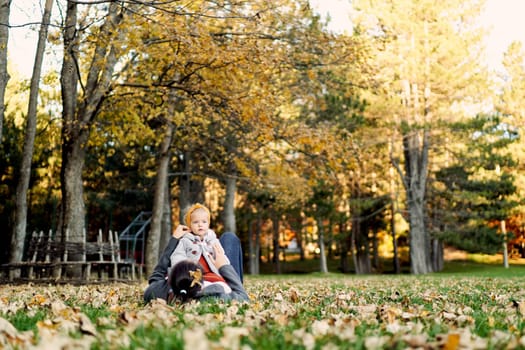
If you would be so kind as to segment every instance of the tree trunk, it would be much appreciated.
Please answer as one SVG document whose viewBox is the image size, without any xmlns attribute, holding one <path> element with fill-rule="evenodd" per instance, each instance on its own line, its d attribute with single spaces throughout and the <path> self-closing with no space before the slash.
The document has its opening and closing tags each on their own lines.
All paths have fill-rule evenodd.
<svg viewBox="0 0 525 350">
<path fill-rule="evenodd" d="M 22 260 L 23 254 L 24 244 L 26 236 L 27 216 L 27 201 L 31 170 L 31 166 L 33 154 L 36 131 L 39 84 L 50 19 L 53 2 L 53 0 L 46 0 L 42 22 L 40 29 L 30 87 L 30 92 L 22 161 L 16 189 L 14 231 L 11 237 L 11 251 L 10 262 L 18 262 Z"/>
<path fill-rule="evenodd" d="M 224 203 L 224 209 L 222 215 L 223 222 L 224 226 L 224 231 L 236 233 L 236 229 L 235 204 L 235 197 L 237 186 L 236 188 L 237 183 L 236 182 L 235 173 L 231 173 L 226 179 L 226 193 Z"/>
<path fill-rule="evenodd" d="M 255 240 L 254 221 L 250 220 L 248 222 L 248 254 L 250 275 L 256 275 L 256 265 L 255 261 L 256 257 Z"/>
<path fill-rule="evenodd" d="M 100 106 L 104 97 L 110 89 L 110 85 L 117 59 L 116 47 L 111 43 L 112 37 L 120 34 L 116 27 L 122 19 L 120 12 L 121 8 L 119 3 L 111 2 L 108 7 L 108 13 L 98 35 L 101 40 L 95 48 L 81 99 L 77 93 L 77 88 L 81 74 L 78 70 L 77 56 L 79 52 L 79 34 L 77 30 L 77 2 L 68 1 L 63 35 L 64 39 L 64 53 L 61 73 L 62 111 L 63 120 L 62 131 L 62 157 L 61 180 L 62 201 L 61 214 L 62 225 L 61 232 L 63 240 L 67 233 L 71 242 L 80 242 L 84 240 L 83 230 L 85 226 L 85 211 L 83 193 L 83 183 L 82 174 L 85 161 L 85 151 L 91 125 L 98 112 Z M 79 254 L 72 254 L 70 260 L 78 260 L 83 257 Z M 78 268 L 73 274 L 79 274 Z"/>
<path fill-rule="evenodd" d="M 292 224 L 292 228 L 296 234 L 297 247 L 299 248 L 300 260 L 300 261 L 304 261 L 305 257 L 303 239 L 303 226 L 302 219 L 297 219 L 297 220 L 292 221 L 291 226 Z M 300 218 L 300 214 L 299 217 Z"/>
<path fill-rule="evenodd" d="M 373 257 L 373 267 L 377 272 L 380 268 L 379 256 L 378 247 L 378 237 L 377 232 L 375 229 L 373 232 L 373 239 L 372 243 L 373 247 L 372 251 Z"/>
<path fill-rule="evenodd" d="M 420 145 L 419 133 L 414 130 L 409 134 L 404 135 L 403 143 L 405 160 L 405 177 L 404 181 L 406 190 L 409 215 L 410 231 L 410 254 L 411 272 L 414 274 L 424 274 L 432 272 L 430 238 L 425 226 L 425 209 L 424 211 L 427 170 L 428 146 L 428 132 L 423 130 L 423 144 Z"/>
<path fill-rule="evenodd" d="M 148 276 L 153 270 L 158 261 L 160 250 L 164 248 L 160 246 L 162 221 L 163 219 L 166 188 L 168 181 L 169 166 L 171 159 L 171 154 L 170 150 L 175 128 L 174 124 L 171 119 L 174 112 L 175 101 L 170 98 L 169 110 L 164 132 L 164 137 L 160 146 L 159 153 L 158 168 L 156 180 L 150 229 L 148 233 L 146 245 L 146 261 L 145 265 L 146 273 Z"/>
<path fill-rule="evenodd" d="M 179 189 L 180 187 L 179 200 L 180 212 L 179 214 L 181 222 L 183 222 L 183 216 L 187 209 L 193 204 L 198 202 L 203 204 L 204 198 L 204 184 L 203 180 L 192 176 L 192 151 L 185 151 L 182 156 L 181 164 L 182 172 L 181 176 L 179 178 Z"/>
<path fill-rule="evenodd" d="M 73 232 L 80 232 L 84 226 L 83 197 L 81 175 L 81 165 L 83 168 L 83 154 L 77 155 L 79 147 L 74 147 L 74 142 L 78 142 L 78 130 L 75 130 L 75 115 L 77 107 L 77 90 L 79 73 L 75 61 L 79 46 L 78 39 L 76 35 L 77 11 L 77 4 L 72 2 L 68 2 L 65 23 L 63 31 L 64 49 L 64 53 L 60 80 L 61 84 L 62 104 L 62 116 L 63 120 L 62 131 L 62 163 L 60 171 L 62 202 L 60 216 L 61 227 L 59 229 L 62 235 L 62 239 L 65 239 L 65 232 L 72 229 L 71 225 L 75 224 L 79 225 L 80 229 L 74 229 Z M 71 163 L 79 157 L 81 158 L 80 164 Z M 80 171 L 80 175 L 75 174 L 76 170 Z M 72 203 L 76 200 L 79 203 Z"/>
<path fill-rule="evenodd" d="M 260 213 L 257 213 L 257 216 L 255 222 L 251 222 L 249 226 L 249 233 L 250 265 L 250 274 L 254 275 L 258 275 L 260 272 L 260 268 L 259 266 L 261 249 L 260 248 L 260 242 L 261 224 L 262 222 Z M 255 224 L 255 230 L 252 228 Z"/>
<path fill-rule="evenodd" d="M 436 239 L 432 239 L 432 255 L 433 271 L 435 272 L 442 271 L 444 266 L 444 261 L 443 244 L 440 240 Z"/>
<path fill-rule="evenodd" d="M 323 273 L 328 273 L 326 254 L 324 240 L 324 227 L 323 223 L 322 218 L 317 218 L 317 223 L 319 232 L 318 233 L 318 241 L 320 252 L 320 272 Z"/>
<path fill-rule="evenodd" d="M 163 205 L 163 212 L 161 226 L 161 235 L 159 243 L 159 258 L 162 252 L 162 247 L 166 247 L 172 235 L 172 219 L 171 196 L 171 188 L 169 178 L 169 174 L 165 184 L 165 191 Z"/>
<path fill-rule="evenodd" d="M 179 157 L 179 168 L 181 169 L 181 173 L 177 179 L 179 186 L 179 222 L 183 225 L 184 214 L 191 204 L 190 199 L 190 180 L 191 176 L 190 171 L 190 152 L 183 152 L 181 157 Z"/>
<path fill-rule="evenodd" d="M 372 272 L 371 265 L 369 249 L 369 241 L 366 233 L 362 232 L 361 225 L 358 218 L 354 219 L 353 218 L 352 231 L 354 231 L 353 237 L 355 238 L 355 242 L 354 259 L 356 274 L 369 274 Z"/>
<path fill-rule="evenodd" d="M 430 254 L 430 240 L 424 224 L 424 212 L 423 203 L 412 196 L 408 201 L 410 232 L 409 232 L 411 272 L 414 274 L 424 274 L 432 272 Z"/>
<path fill-rule="evenodd" d="M 356 274 L 368 274 L 372 272 L 371 268 L 369 242 L 368 234 L 361 219 L 362 211 L 360 204 L 361 193 L 359 184 L 355 183 L 352 189 L 352 196 L 353 200 L 350 202 L 351 220 L 352 224 L 351 228 L 353 241 L 353 258 Z"/>
<path fill-rule="evenodd" d="M 392 241 L 393 247 L 393 262 L 394 272 L 395 274 L 399 274 L 401 270 L 400 265 L 398 251 L 397 238 L 396 234 L 395 219 L 396 210 L 395 209 L 395 202 L 393 199 L 391 202 L 391 210 L 392 214 L 391 221 Z"/>
<path fill-rule="evenodd" d="M 508 248 L 508 242 L 507 237 L 506 224 L 505 220 L 501 220 L 500 223 L 501 233 L 502 233 L 504 237 L 503 242 L 503 264 L 504 268 L 509 268 Z"/>
<path fill-rule="evenodd" d="M 11 0 L 0 0 L 0 23 L 3 25 L 0 25 L 0 144 L 2 143 L 3 133 L 3 125 L 5 109 L 4 102 L 5 96 L 5 92 L 9 78 L 10 78 L 7 69 L 7 52 L 9 33 L 9 20 Z"/>
<path fill-rule="evenodd" d="M 254 255 L 253 259 L 254 267 L 253 272 L 254 270 L 254 274 L 258 275 L 260 272 L 261 249 L 260 239 L 261 235 L 262 225 L 262 217 L 261 213 L 257 213 L 257 218 L 255 234 L 254 251 Z"/>
<path fill-rule="evenodd" d="M 342 218 L 339 224 L 339 231 L 341 235 L 340 252 L 340 266 L 341 272 L 346 273 L 350 272 L 350 265 L 348 253 L 349 251 L 349 242 L 350 240 L 348 236 L 347 238 L 347 233 L 346 226 L 343 219 Z"/>
<path fill-rule="evenodd" d="M 328 231 L 327 229 L 325 236 L 324 234 L 326 244 L 327 256 L 328 259 L 333 259 L 334 255 L 334 252 L 332 248 L 332 238 L 333 226 L 332 221 L 333 220 L 329 219 L 328 226 Z"/>
<path fill-rule="evenodd" d="M 358 250 L 355 255 L 356 255 L 355 262 L 356 260 L 356 274 L 369 274 L 372 272 L 371 265 L 370 257 L 368 253 L 368 252 L 362 250 Z"/>
<path fill-rule="evenodd" d="M 179 193 L 179 210 L 180 208 L 179 217 L 179 222 L 183 223 L 185 211 L 191 206 L 190 193 L 190 184 L 191 174 L 190 163 L 191 153 L 187 151 L 184 151 L 179 162 L 181 165 L 182 173 L 179 177 L 178 180 L 180 192 Z"/>
<path fill-rule="evenodd" d="M 275 213 L 274 212 L 272 221 L 273 223 L 273 260 L 275 269 L 275 273 L 280 274 L 281 274 L 280 254 L 279 235 L 279 225 L 280 221 L 278 216 L 279 215 Z"/>
</svg>

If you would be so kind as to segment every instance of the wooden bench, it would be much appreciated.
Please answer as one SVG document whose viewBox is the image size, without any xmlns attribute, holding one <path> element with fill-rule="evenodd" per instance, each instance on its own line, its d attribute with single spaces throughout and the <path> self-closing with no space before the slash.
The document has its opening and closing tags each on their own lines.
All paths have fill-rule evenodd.
<svg viewBox="0 0 525 350">
<path fill-rule="evenodd" d="M 47 234 L 34 232 L 28 242 L 24 261 L 0 265 L 0 280 L 11 282 L 55 282 L 88 283 L 105 281 L 130 280 L 142 279 L 142 269 L 133 261 L 122 261 L 120 255 L 120 248 L 117 233 L 109 231 L 107 242 L 103 240 L 103 232 L 99 231 L 96 242 L 86 242 L 85 237 L 83 242 L 71 242 L 66 238 L 65 242 L 57 241 L 52 233 Z M 96 278 L 93 272 L 97 271 Z"/>
<path fill-rule="evenodd" d="M 104 242 L 102 238 L 102 233 L 100 230 L 99 232 L 96 243 L 88 243 L 88 247 L 86 249 L 86 253 L 94 256 L 94 260 L 88 260 L 91 268 L 97 269 L 99 280 L 102 276 L 102 271 L 105 269 L 110 279 L 127 279 L 136 280 L 137 278 L 142 279 L 142 267 L 131 260 L 122 260 L 118 236 L 116 232 L 109 231 L 108 237 L 108 241 Z"/>
</svg>

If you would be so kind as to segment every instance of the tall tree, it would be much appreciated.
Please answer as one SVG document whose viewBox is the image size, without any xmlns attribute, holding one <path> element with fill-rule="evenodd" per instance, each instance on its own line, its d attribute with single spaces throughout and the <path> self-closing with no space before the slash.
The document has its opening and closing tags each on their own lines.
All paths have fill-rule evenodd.
<svg viewBox="0 0 525 350">
<path fill-rule="evenodd" d="M 171 146 L 175 128 L 176 128 L 176 111 L 177 101 L 176 96 L 173 92 L 170 96 L 167 113 L 162 119 L 165 121 L 163 131 L 164 133 L 158 154 L 158 164 L 156 177 L 155 190 L 150 228 L 148 234 L 146 246 L 146 275 L 152 272 L 159 258 L 159 252 L 164 248 L 160 246 L 162 231 L 161 231 L 164 210 L 165 198 L 167 194 L 166 188 L 169 187 L 169 166 L 171 162 Z"/>
<path fill-rule="evenodd" d="M 14 229 L 11 238 L 11 253 L 10 262 L 19 262 L 22 258 L 27 226 L 27 212 L 28 208 L 27 201 L 35 139 L 37 124 L 37 113 L 39 86 L 45 49 L 47 40 L 48 29 L 50 22 L 53 0 L 46 0 L 44 8 L 44 12 L 40 29 L 30 87 L 30 91 L 25 133 L 22 162 L 20 168 L 16 192 L 15 205 L 15 216 Z"/>
<path fill-rule="evenodd" d="M 5 105 L 4 101 L 7 84 L 9 79 L 9 75 L 7 69 L 7 53 L 9 33 L 9 20 L 11 0 L 0 0 L 0 143 L 2 142 L 3 130 L 3 125 L 5 110 Z"/>
<path fill-rule="evenodd" d="M 517 188 L 514 184 L 514 178 L 510 171 L 516 165 L 508 146 L 516 141 L 518 137 L 517 133 L 498 117 L 494 115 L 479 115 L 474 119 L 463 122 L 455 123 L 455 133 L 463 135 L 467 141 L 457 151 L 455 159 L 450 160 L 450 165 L 439 170 L 436 174 L 436 180 L 440 182 L 443 186 L 434 186 L 433 196 L 444 201 L 445 205 L 438 209 L 438 215 L 443 228 L 435 228 L 439 236 L 446 242 L 458 248 L 473 252 L 482 252 L 492 254 L 500 251 L 505 238 L 500 229 L 500 223 L 509 218 L 518 203 L 515 196 Z"/>
<path fill-rule="evenodd" d="M 79 27 L 78 12 L 79 3 L 75 1 L 68 1 L 63 33 L 64 50 L 61 73 L 62 111 L 63 126 L 62 131 L 62 160 L 61 177 L 62 203 L 61 210 L 62 226 L 61 230 L 63 237 L 67 233 L 71 241 L 82 241 L 85 227 L 85 208 L 82 175 L 85 163 L 86 153 L 86 147 L 92 123 L 98 112 L 103 99 L 110 89 L 110 84 L 117 61 L 119 49 L 115 43 L 115 39 L 119 36 L 118 26 L 122 20 L 123 16 L 122 9 L 119 3 L 111 2 L 107 7 L 107 15 L 101 27 L 92 34 L 96 46 L 92 51 L 92 59 L 87 70 L 87 77 L 84 82 L 79 79 L 84 76 L 84 72 L 79 70 L 83 62 L 79 58 L 82 31 Z M 77 94 L 79 86 L 82 86 L 81 95 Z M 72 256 L 73 260 L 81 257 Z"/>
<path fill-rule="evenodd" d="M 421 274 L 432 272 L 432 261 L 431 238 L 426 226 L 427 181 L 430 169 L 432 147 L 442 132 L 436 128 L 442 121 L 466 115 L 461 110 L 453 111 L 454 105 L 479 102 L 486 96 L 482 83 L 487 78 L 481 65 L 482 33 L 477 21 L 483 0 L 460 1 L 456 0 L 440 1 L 372 1 L 364 0 L 353 3 L 365 15 L 356 21 L 358 30 L 369 35 L 377 44 L 374 59 L 378 91 L 377 98 L 370 96 L 373 101 L 369 112 L 388 116 L 389 125 L 400 146 L 394 149 L 391 161 L 398 171 L 406 192 L 406 206 L 409 214 L 410 232 L 410 260 L 412 273 Z"/>
<path fill-rule="evenodd" d="M 504 122 L 516 131 L 520 137 L 509 146 L 513 155 L 518 159 L 524 159 L 525 145 L 525 102 L 524 98 L 525 94 L 525 49 L 522 43 L 516 42 L 512 42 L 504 54 L 503 62 L 504 71 L 500 79 L 503 83 L 502 88 L 497 90 L 502 92 L 496 103 L 496 109 L 504 118 Z M 520 198 L 525 198 L 525 164 L 522 162 L 518 162 L 513 173 L 519 193 Z"/>
</svg>

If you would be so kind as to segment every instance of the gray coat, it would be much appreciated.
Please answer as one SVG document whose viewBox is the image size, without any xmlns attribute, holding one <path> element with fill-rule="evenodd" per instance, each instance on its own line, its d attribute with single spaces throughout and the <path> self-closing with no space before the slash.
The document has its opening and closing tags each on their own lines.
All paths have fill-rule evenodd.
<svg viewBox="0 0 525 350">
<path fill-rule="evenodd" d="M 176 265 L 179 262 L 188 259 L 199 263 L 201 256 L 203 256 L 212 272 L 216 274 L 220 274 L 217 269 L 209 258 L 209 254 L 214 255 L 213 245 L 220 242 L 214 231 L 209 230 L 202 240 L 197 236 L 192 233 L 185 233 L 180 240 L 170 257 L 171 266 L 168 270 L 168 274 L 172 267 Z M 230 263 L 228 259 L 228 264 Z"/>
</svg>

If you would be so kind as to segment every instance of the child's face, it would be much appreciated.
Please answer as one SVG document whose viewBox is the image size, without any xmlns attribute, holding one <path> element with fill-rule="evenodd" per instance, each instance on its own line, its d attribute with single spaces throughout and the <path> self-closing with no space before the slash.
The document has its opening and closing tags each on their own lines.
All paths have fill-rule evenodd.
<svg viewBox="0 0 525 350">
<path fill-rule="evenodd" d="M 191 221 L 190 229 L 193 233 L 201 238 L 203 238 L 207 232 L 209 228 L 209 218 L 207 212 L 203 209 L 198 209 L 192 212 L 190 217 Z"/>
</svg>

